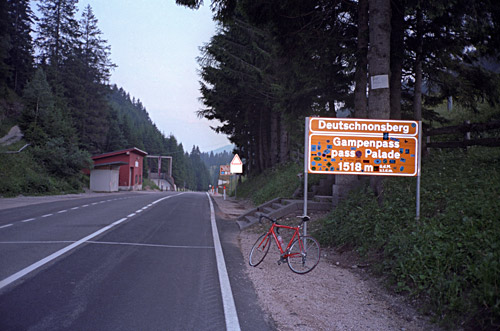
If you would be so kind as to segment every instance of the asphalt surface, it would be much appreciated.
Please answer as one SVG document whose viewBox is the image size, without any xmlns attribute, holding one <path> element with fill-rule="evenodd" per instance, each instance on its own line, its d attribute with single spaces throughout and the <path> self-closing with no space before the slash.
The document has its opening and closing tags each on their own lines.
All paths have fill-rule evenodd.
<svg viewBox="0 0 500 331">
<path fill-rule="evenodd" d="M 227 299 L 221 286 L 219 263 L 216 256 L 216 242 L 212 231 L 210 205 L 206 193 L 130 193 L 63 198 L 48 202 L 17 203 L 9 199 L 8 209 L 0 198 L 0 330 L 229 330 Z M 274 330 L 273 324 L 260 308 L 252 284 L 243 272 L 244 261 L 236 241 L 238 229 L 234 221 L 227 218 L 232 205 L 215 198 L 215 219 L 239 326 L 243 330 Z"/>
</svg>

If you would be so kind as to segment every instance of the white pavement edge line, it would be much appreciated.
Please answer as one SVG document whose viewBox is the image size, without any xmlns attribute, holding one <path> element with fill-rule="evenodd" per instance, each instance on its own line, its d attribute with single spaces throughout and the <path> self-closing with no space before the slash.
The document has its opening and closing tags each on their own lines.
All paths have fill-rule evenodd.
<svg viewBox="0 0 500 331">
<path fill-rule="evenodd" d="M 48 263 L 69 251 L 81 245 L 87 241 L 95 237 L 128 219 L 128 217 L 125 217 L 81 239 L 71 244 L 35 263 L 0 281 L 0 290 L 24 276 L 33 271 Z M 157 200 L 152 203 L 155 204 L 163 200 L 167 199 L 171 197 L 176 196 L 183 194 L 183 193 L 175 195 L 166 197 Z"/>
<path fill-rule="evenodd" d="M 227 270 L 221 245 L 217 228 L 215 217 L 214 207 L 209 194 L 206 192 L 210 204 L 211 222 L 213 238 L 215 249 L 218 273 L 221 290 L 226 325 L 226 329 L 232 331 L 236 331 L 240 330 L 240 326 L 236 309 Z"/>
</svg>

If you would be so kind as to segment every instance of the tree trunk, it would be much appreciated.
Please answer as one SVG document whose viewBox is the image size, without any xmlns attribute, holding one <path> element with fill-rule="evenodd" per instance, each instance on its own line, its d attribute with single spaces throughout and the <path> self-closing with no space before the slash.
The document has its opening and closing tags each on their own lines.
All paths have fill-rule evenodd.
<svg viewBox="0 0 500 331">
<path fill-rule="evenodd" d="M 265 152 L 264 154 L 265 143 L 263 121 L 264 123 L 262 111 L 260 111 L 259 121 L 258 128 L 258 150 L 258 168 L 259 166 L 258 172 L 261 173 L 265 168 Z"/>
<path fill-rule="evenodd" d="M 390 72 L 390 55 L 391 15 L 390 0 L 369 0 L 369 33 L 370 39 L 369 62 L 369 68 L 370 78 L 373 80 L 385 75 L 388 76 Z M 375 119 L 387 119 L 390 115 L 390 89 L 385 87 L 380 88 L 370 85 L 370 91 L 368 101 L 368 105 L 369 117 Z"/>
<path fill-rule="evenodd" d="M 279 162 L 282 164 L 288 162 L 289 158 L 289 144 L 288 142 L 289 138 L 288 131 L 286 123 L 284 114 L 282 113 L 281 112 L 279 121 L 280 123 L 280 137 L 279 141 L 280 143 L 279 154 L 280 152 L 279 158 Z"/>
<path fill-rule="evenodd" d="M 414 115 L 414 119 L 418 121 L 422 120 L 422 59 L 423 37 L 423 16 L 421 8 L 418 7 L 416 14 L 416 56 L 414 70 L 415 74 L 414 100 L 413 105 Z"/>
<path fill-rule="evenodd" d="M 369 31 L 370 41 L 369 58 L 370 90 L 368 104 L 369 117 L 375 119 L 388 119 L 390 115 L 390 89 L 380 82 L 384 82 L 384 78 L 389 78 L 390 68 L 391 11 L 390 0 L 369 0 Z M 383 184 L 381 176 L 373 176 L 369 182 L 381 205 L 383 198 Z M 378 85 L 373 84 L 374 81 L 378 81 Z"/>
<path fill-rule="evenodd" d="M 403 64 L 404 54 L 404 22 L 405 0 L 395 0 L 391 2 L 392 15 L 391 24 L 391 49 L 390 66 L 391 70 L 390 81 L 390 119 L 401 119 L 401 84 Z"/>
<path fill-rule="evenodd" d="M 278 127 L 278 118 L 279 114 L 275 111 L 271 111 L 270 130 L 270 166 L 273 167 L 278 163 L 279 159 L 278 150 L 279 146 Z"/>
<path fill-rule="evenodd" d="M 368 19 L 368 0 L 359 0 L 358 5 L 358 28 L 357 59 L 355 77 L 354 106 L 354 118 L 368 118 L 367 105 L 367 71 L 368 57 L 367 59 L 368 51 L 369 34 Z"/>
<path fill-rule="evenodd" d="M 355 81 L 354 100 L 354 118 L 368 118 L 367 95 L 367 85 L 368 81 L 367 77 L 369 33 L 369 26 L 368 22 L 369 18 L 368 7 L 368 0 L 359 0 L 358 5 L 358 22 L 357 45 Z M 349 191 L 358 183 L 358 175 L 335 175 L 335 183 L 332 192 L 334 204 L 346 196 Z"/>
<path fill-rule="evenodd" d="M 263 154 L 263 168 L 262 170 L 268 169 L 270 166 L 271 159 L 270 148 L 270 112 L 266 111 L 264 111 L 262 115 L 260 120 L 261 124 L 261 133 Z"/>
</svg>

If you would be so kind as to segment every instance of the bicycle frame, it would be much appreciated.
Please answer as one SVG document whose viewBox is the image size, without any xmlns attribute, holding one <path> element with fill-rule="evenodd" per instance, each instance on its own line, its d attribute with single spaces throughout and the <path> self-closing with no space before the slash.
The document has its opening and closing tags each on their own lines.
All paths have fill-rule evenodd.
<svg viewBox="0 0 500 331">
<path fill-rule="evenodd" d="M 295 239 L 299 239 L 300 237 L 300 230 L 299 232 L 300 227 L 295 227 L 277 224 L 278 223 L 273 222 L 271 227 L 268 232 L 268 234 L 272 234 L 273 237 L 277 246 L 280 251 L 282 259 L 284 259 L 288 257 L 289 256 L 294 256 L 298 254 L 298 253 L 293 254 L 289 254 L 287 253 Z M 286 248 L 284 249 L 279 241 L 275 231 L 275 228 L 281 228 L 291 230 L 295 231 L 294 232 L 294 233 L 288 244 Z M 301 252 L 303 249 L 301 242 L 299 240 L 299 245 Z M 263 240 L 265 240 L 266 236 Z"/>
<path fill-rule="evenodd" d="M 315 268 L 319 262 L 320 258 L 320 246 L 316 239 L 310 236 L 300 236 L 301 225 L 305 222 L 309 220 L 309 216 L 301 216 L 302 222 L 297 226 L 288 226 L 277 223 L 276 219 L 272 219 L 264 215 L 260 215 L 259 223 L 262 223 L 262 218 L 269 219 L 272 223 L 269 229 L 256 240 L 250 251 L 249 258 L 249 262 L 250 266 L 255 267 L 259 265 L 265 258 L 271 246 L 272 236 L 281 254 L 280 259 L 276 262 L 279 264 L 286 262 L 292 271 L 299 274 L 304 274 L 309 272 Z M 285 248 L 279 239 L 279 229 L 292 230 L 293 234 L 289 242 Z"/>
</svg>

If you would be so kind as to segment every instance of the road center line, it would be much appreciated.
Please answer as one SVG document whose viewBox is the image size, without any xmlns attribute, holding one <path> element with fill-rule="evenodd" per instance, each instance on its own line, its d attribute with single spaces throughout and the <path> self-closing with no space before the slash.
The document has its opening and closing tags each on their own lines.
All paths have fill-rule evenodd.
<svg viewBox="0 0 500 331">
<path fill-rule="evenodd" d="M 236 331 L 240 331 L 240 326 L 229 279 L 221 245 L 217 228 L 214 209 L 212 201 L 208 193 L 206 193 L 209 200 L 211 216 L 211 222 L 213 238 L 215 249 L 218 273 L 222 297 L 225 318 L 226 326 L 226 330 Z"/>
<path fill-rule="evenodd" d="M 8 225 L 0 226 L 0 229 L 6 228 L 14 225 L 12 224 L 6 224 Z"/>
<path fill-rule="evenodd" d="M 31 218 L 29 219 L 23 220 L 20 222 L 26 223 L 24 222 L 29 222 L 35 220 L 35 218 Z"/>
<path fill-rule="evenodd" d="M 54 215 L 52 214 L 45 214 L 47 215 L 43 215 L 40 217 L 44 218 L 49 217 Z"/>
<path fill-rule="evenodd" d="M 127 220 L 129 216 L 127 216 L 118 220 L 83 238 L 65 247 L 42 259 L 0 281 L 0 290 L 23 277 L 24 276 L 39 268 L 66 253 L 94 238 L 103 233 L 122 223 Z M 151 204 L 155 204 L 166 199 L 183 194 L 184 193 L 180 193 L 180 194 L 169 196 L 156 200 Z M 3 227 L 11 226 L 12 224 L 8 225 Z M 74 208 L 78 210 L 78 207 Z"/>
</svg>

